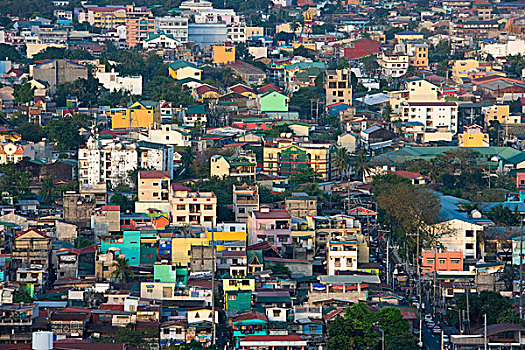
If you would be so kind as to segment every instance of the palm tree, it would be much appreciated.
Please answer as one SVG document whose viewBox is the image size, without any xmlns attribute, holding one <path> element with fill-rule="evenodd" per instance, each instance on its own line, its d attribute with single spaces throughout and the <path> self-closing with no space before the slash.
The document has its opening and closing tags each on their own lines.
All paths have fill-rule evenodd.
<svg viewBox="0 0 525 350">
<path fill-rule="evenodd" d="M 368 158 L 368 156 L 366 152 L 361 150 L 357 154 L 357 155 L 354 159 L 353 163 L 355 171 L 355 174 L 359 177 L 364 181 L 365 176 L 368 172 L 370 169 L 370 164 Z"/>
<path fill-rule="evenodd" d="M 350 161 L 350 159 L 347 148 L 341 147 L 336 151 L 334 162 L 337 169 L 339 169 L 340 173 L 340 178 L 343 179 L 343 175 L 347 174 L 348 169 Z"/>
<path fill-rule="evenodd" d="M 118 279 L 122 282 L 126 282 L 132 278 L 133 278 L 133 272 L 132 272 L 129 264 L 129 260 L 124 257 L 118 257 L 112 266 L 113 268 L 113 274 L 112 272 L 113 277 L 117 278 Z"/>
<path fill-rule="evenodd" d="M 47 204 L 51 204 L 53 202 L 54 184 L 53 179 L 51 178 L 45 178 L 42 182 L 42 186 L 40 192 L 40 196 L 42 197 L 43 203 Z"/>
</svg>

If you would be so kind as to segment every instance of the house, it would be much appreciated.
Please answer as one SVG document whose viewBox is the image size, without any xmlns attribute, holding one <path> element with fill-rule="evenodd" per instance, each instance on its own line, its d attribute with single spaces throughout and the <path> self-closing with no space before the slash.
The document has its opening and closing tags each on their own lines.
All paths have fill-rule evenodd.
<svg viewBox="0 0 525 350">
<path fill-rule="evenodd" d="M 242 151 L 230 157 L 221 155 L 215 155 L 210 158 L 210 177 L 220 177 L 218 178 L 230 177 L 236 179 L 241 182 L 244 181 L 255 181 L 257 163 L 253 152 Z"/>
<path fill-rule="evenodd" d="M 279 249 L 283 249 L 285 245 L 291 244 L 291 216 L 286 210 L 278 209 L 271 209 L 267 207 L 262 207 L 257 211 L 249 212 L 248 227 L 248 233 L 251 237 L 250 242 L 253 244 L 263 241 L 267 241 Z"/>
<path fill-rule="evenodd" d="M 236 75 L 242 79 L 246 83 L 252 85 L 259 85 L 263 83 L 266 78 L 266 73 L 259 68 L 252 65 L 248 63 L 241 61 L 234 61 L 226 66 L 231 69 L 234 73 Z"/>
<path fill-rule="evenodd" d="M 242 222 L 247 223 L 249 216 L 249 212 L 259 210 L 259 201 L 258 186 L 256 185 L 252 186 L 244 184 L 242 185 L 237 185 L 233 184 L 233 209 L 235 217 L 235 222 Z"/>
<path fill-rule="evenodd" d="M 107 253 L 108 251 L 119 250 L 116 255 L 123 256 L 129 260 L 130 265 L 152 264 L 156 261 L 157 249 L 157 245 L 156 234 L 151 232 L 134 230 L 124 230 L 121 237 L 114 237 L 101 239 L 100 251 L 103 253 Z"/>
<path fill-rule="evenodd" d="M 399 171 L 388 171 L 388 173 L 396 174 L 396 175 L 404 178 L 410 180 L 413 185 L 423 185 L 427 183 L 429 179 L 428 177 L 423 175 L 418 172 L 403 171 L 397 170 Z"/>
<path fill-rule="evenodd" d="M 249 335 L 255 334 L 260 335 L 264 335 L 268 334 L 268 319 L 266 315 L 254 311 L 250 311 L 245 313 L 239 314 L 232 319 L 233 327 L 233 331 L 234 341 L 237 347 L 240 340 Z"/>
<path fill-rule="evenodd" d="M 148 38 L 142 41 L 142 45 L 145 50 L 152 49 L 175 49 L 181 45 L 181 42 L 171 34 L 159 33 L 154 34 L 150 34 Z M 186 31 L 187 34 L 187 28 Z"/>
<path fill-rule="evenodd" d="M 412 31 L 403 31 L 394 34 L 394 38 L 399 42 L 399 41 L 410 40 L 423 40 L 425 36 L 421 33 L 416 32 Z"/>
<path fill-rule="evenodd" d="M 417 102 L 407 101 L 402 103 L 401 102 L 402 116 L 402 120 L 406 122 L 420 122 L 425 126 L 425 130 L 435 130 L 455 134 L 458 130 L 458 104 L 455 102 L 447 102 L 443 101 L 433 102 Z"/>
<path fill-rule="evenodd" d="M 184 112 L 183 117 L 183 126 L 189 127 L 202 126 L 206 126 L 207 120 L 207 115 L 206 110 L 204 105 L 189 105 Z M 197 92 L 202 98 L 206 98 L 212 94 L 216 93 L 216 91 L 212 89 L 206 92 L 203 92 L 208 85 L 199 87 Z"/>
<path fill-rule="evenodd" d="M 236 61 L 235 56 L 235 47 L 227 42 L 222 44 L 217 44 L 213 45 L 213 63 L 218 64 L 225 65 Z"/>
<path fill-rule="evenodd" d="M 237 84 L 228 88 L 229 92 L 234 92 L 249 98 L 250 99 L 255 99 L 257 96 L 257 92 L 253 89 L 245 85 L 241 84 Z"/>
<path fill-rule="evenodd" d="M 348 153 L 355 153 L 357 148 L 357 144 L 358 140 L 356 135 L 352 133 L 345 133 L 343 134 L 338 136 L 337 141 L 337 147 L 341 147 L 346 149 Z"/>
<path fill-rule="evenodd" d="M 216 99 L 220 97 L 222 95 L 220 90 L 217 88 L 207 84 L 203 84 L 198 87 L 192 90 L 192 95 L 195 99 L 195 100 L 199 102 L 203 102 L 206 99 Z"/>
<path fill-rule="evenodd" d="M 308 215 L 317 216 L 317 197 L 313 196 L 309 196 L 305 193 L 292 193 L 292 196 L 285 199 L 285 208 L 289 213 L 293 217 L 305 217 Z"/>
<path fill-rule="evenodd" d="M 289 97 L 281 93 L 272 90 L 268 90 L 268 91 L 264 93 L 257 96 L 257 100 L 260 112 L 262 113 L 269 112 L 288 112 Z"/>
<path fill-rule="evenodd" d="M 50 317 L 50 327 L 54 335 L 56 335 L 57 339 L 66 339 L 72 338 L 83 339 L 85 334 L 85 328 L 88 320 L 90 319 L 91 315 L 89 312 L 67 311 L 53 312 Z"/>
<path fill-rule="evenodd" d="M 186 343 L 187 331 L 187 322 L 180 320 L 178 321 L 169 321 L 163 322 L 160 326 L 160 344 L 164 346 L 176 345 L 180 345 Z"/>
<path fill-rule="evenodd" d="M 213 192 L 194 192 L 189 188 L 174 182 L 171 187 L 172 195 L 170 202 L 170 211 L 173 224 L 184 225 L 198 224 L 208 227 L 216 227 L 216 222 L 217 198 Z"/>
<path fill-rule="evenodd" d="M 0 143 L 0 164 L 17 163 L 23 159 L 24 155 L 27 145 L 22 145 L 11 142 L 5 143 Z"/>
<path fill-rule="evenodd" d="M 463 127 L 463 133 L 458 134 L 458 147 L 490 147 L 490 141 L 489 134 L 484 132 L 482 127 L 476 124 L 470 124 Z"/>
<path fill-rule="evenodd" d="M 496 121 L 500 124 L 507 124 L 510 114 L 510 106 L 507 104 L 496 104 L 489 107 L 482 108 L 482 112 L 484 116 L 484 122 L 486 126 L 490 126 L 491 122 Z"/>
<path fill-rule="evenodd" d="M 361 142 L 365 149 L 370 150 L 376 150 L 388 147 L 392 145 L 394 134 L 392 131 L 383 128 L 379 126 L 375 125 L 370 127 L 362 132 L 361 133 Z"/>
<path fill-rule="evenodd" d="M 392 52 L 382 51 L 378 56 L 378 62 L 381 68 L 381 71 L 385 76 L 393 78 L 399 78 L 406 74 L 409 66 L 410 60 L 409 56 L 405 53 L 399 52 Z"/>
<path fill-rule="evenodd" d="M 160 124 L 160 105 L 158 102 L 146 101 L 138 101 L 131 104 L 125 109 L 110 109 L 110 115 L 113 129 L 143 128 L 149 128 L 156 124 Z"/>
<path fill-rule="evenodd" d="M 128 92 L 132 95 L 142 95 L 142 85 L 143 81 L 142 76 L 136 76 L 120 77 L 118 72 L 113 71 L 109 72 L 95 72 L 95 78 L 101 83 L 103 87 L 111 92 L 120 91 L 124 92 Z"/>
<path fill-rule="evenodd" d="M 189 78 L 195 79 L 200 81 L 201 79 L 202 70 L 198 68 L 195 64 L 185 61 L 181 60 L 177 60 L 169 64 L 169 76 L 176 80 L 183 80 Z"/>
<path fill-rule="evenodd" d="M 336 240 L 330 240 L 327 244 L 327 273 L 332 276 L 340 274 L 341 271 L 357 271 L 358 267 L 358 248 L 357 239 L 350 237 L 346 239 Z"/>
<path fill-rule="evenodd" d="M 439 249 L 440 250 L 435 249 L 433 250 L 422 250 L 422 259 L 421 266 L 422 272 L 425 276 L 436 271 L 442 272 L 453 271 L 463 271 L 463 255 L 462 251 L 454 251 Z"/>
</svg>

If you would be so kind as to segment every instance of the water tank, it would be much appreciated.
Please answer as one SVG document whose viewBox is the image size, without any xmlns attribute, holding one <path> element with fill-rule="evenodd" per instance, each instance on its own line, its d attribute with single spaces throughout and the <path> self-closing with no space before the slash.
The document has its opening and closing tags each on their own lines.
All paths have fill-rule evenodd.
<svg viewBox="0 0 525 350">
<path fill-rule="evenodd" d="M 53 348 L 53 332 L 45 331 L 39 331 L 37 332 L 33 332 L 32 335 L 32 349 L 35 350 L 52 350 Z"/>
</svg>

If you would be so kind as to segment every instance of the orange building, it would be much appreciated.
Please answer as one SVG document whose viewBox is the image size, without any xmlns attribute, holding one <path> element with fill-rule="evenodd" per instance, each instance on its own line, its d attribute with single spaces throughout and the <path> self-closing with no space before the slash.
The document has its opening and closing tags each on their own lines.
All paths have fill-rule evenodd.
<svg viewBox="0 0 525 350">
<path fill-rule="evenodd" d="M 424 250 L 422 253 L 422 269 L 424 277 L 429 273 L 433 273 L 436 269 L 438 272 L 453 271 L 463 271 L 463 251 L 454 251 L 435 249 L 437 250 Z"/>
<path fill-rule="evenodd" d="M 148 38 L 150 35 L 155 33 L 155 18 L 150 10 L 145 7 L 137 7 L 133 5 L 126 5 L 126 42 L 129 48 L 136 46 L 139 43 Z"/>
</svg>

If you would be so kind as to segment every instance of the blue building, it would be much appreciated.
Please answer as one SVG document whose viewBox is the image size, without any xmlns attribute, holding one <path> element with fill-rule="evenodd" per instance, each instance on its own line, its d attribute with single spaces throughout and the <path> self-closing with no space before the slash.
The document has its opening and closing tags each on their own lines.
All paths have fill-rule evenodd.
<svg viewBox="0 0 525 350">
<path fill-rule="evenodd" d="M 217 42 L 218 44 L 226 42 L 228 40 L 227 35 L 227 28 L 226 24 L 214 24 L 192 23 L 188 23 L 188 41 L 195 41 L 197 45 L 201 46 L 208 45 L 212 45 Z"/>
</svg>

